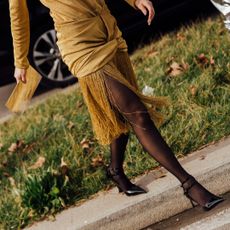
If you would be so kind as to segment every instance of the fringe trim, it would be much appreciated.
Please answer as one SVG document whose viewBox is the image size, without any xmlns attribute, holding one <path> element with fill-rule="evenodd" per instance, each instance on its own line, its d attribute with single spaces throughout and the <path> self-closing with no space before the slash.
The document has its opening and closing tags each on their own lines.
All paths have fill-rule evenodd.
<svg viewBox="0 0 230 230">
<path fill-rule="evenodd" d="M 79 79 L 80 86 L 82 91 L 84 100 L 88 108 L 89 112 L 94 133 L 96 138 L 100 144 L 105 145 L 110 144 L 114 138 L 118 137 L 123 133 L 128 133 L 129 129 L 126 124 L 121 122 L 117 113 L 116 110 L 112 109 L 107 94 L 104 81 L 103 80 L 103 76 L 97 72 L 90 75 L 91 76 L 84 77 Z"/>
<path fill-rule="evenodd" d="M 169 105 L 168 97 L 163 97 L 147 96 L 142 94 L 138 89 L 136 79 L 128 54 L 124 52 L 118 52 L 115 56 L 113 60 L 106 64 L 103 68 L 91 74 L 81 78 L 79 78 L 79 82 L 83 96 L 85 102 L 88 108 L 94 133 L 96 138 L 100 144 L 105 145 L 110 144 L 114 139 L 118 137 L 123 133 L 127 133 L 131 129 L 131 125 L 126 120 L 122 120 L 119 113 L 119 107 L 116 109 L 111 106 L 109 99 L 110 94 L 109 90 L 106 86 L 104 79 L 108 76 L 112 77 L 128 87 L 130 89 L 139 96 L 143 103 L 145 104 L 152 119 L 157 126 L 160 126 L 164 120 L 164 116 L 160 112 L 156 111 L 157 108 L 161 108 L 163 106 Z"/>
</svg>

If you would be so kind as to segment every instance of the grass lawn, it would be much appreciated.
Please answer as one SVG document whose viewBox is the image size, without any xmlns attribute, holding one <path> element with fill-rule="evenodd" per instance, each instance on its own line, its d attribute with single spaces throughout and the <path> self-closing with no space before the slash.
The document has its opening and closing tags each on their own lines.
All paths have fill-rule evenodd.
<svg viewBox="0 0 230 230">
<path fill-rule="evenodd" d="M 0 125 L 0 229 L 19 229 L 34 221 L 55 213 L 70 205 L 82 202 L 100 190 L 109 188 L 112 184 L 105 176 L 104 166 L 109 163 L 109 148 L 98 145 L 92 133 L 89 116 L 78 88 L 73 87 L 67 94 L 59 93 L 51 97 L 45 102 L 27 111 L 24 115 L 19 115 Z M 230 134 L 230 36 L 224 28 L 221 17 L 217 17 L 203 21 L 199 21 L 189 26 L 185 26 L 177 31 L 164 35 L 161 39 L 155 40 L 150 44 L 137 50 L 131 57 L 138 79 L 140 89 L 147 85 L 154 89 L 154 94 L 168 96 L 172 102 L 170 106 L 162 111 L 166 114 L 166 122 L 161 126 L 160 131 L 178 158 L 183 156 L 207 144 L 220 139 Z M 132 133 L 128 147 L 124 166 L 127 174 L 131 178 L 148 171 L 158 166 L 157 162 L 142 150 L 134 135 Z"/>
</svg>

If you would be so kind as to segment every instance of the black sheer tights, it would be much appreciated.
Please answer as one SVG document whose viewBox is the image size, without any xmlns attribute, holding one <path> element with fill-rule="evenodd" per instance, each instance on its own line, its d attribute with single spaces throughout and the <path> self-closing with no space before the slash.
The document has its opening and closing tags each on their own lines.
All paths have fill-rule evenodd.
<svg viewBox="0 0 230 230">
<path fill-rule="evenodd" d="M 131 90 L 127 87 L 115 79 L 111 77 L 107 76 L 105 80 L 106 85 L 108 90 L 108 94 L 111 105 L 119 110 L 120 114 L 132 125 L 133 130 L 139 141 L 145 150 L 156 160 L 164 167 L 175 176 L 182 183 L 189 175 L 177 160 L 172 151 L 163 138 L 155 126 L 149 115 L 145 106 L 141 101 L 139 97 Z M 110 146 L 111 148 L 111 166 L 121 168 L 124 160 L 124 154 L 128 140 L 128 135 L 122 134 L 121 136 L 113 141 Z M 202 205 L 209 201 L 213 194 L 211 193 L 201 185 L 197 182 L 189 191 L 189 193 L 195 201 Z M 125 175 L 120 177 L 120 181 L 124 186 L 128 186 L 130 182 L 127 177 Z"/>
</svg>

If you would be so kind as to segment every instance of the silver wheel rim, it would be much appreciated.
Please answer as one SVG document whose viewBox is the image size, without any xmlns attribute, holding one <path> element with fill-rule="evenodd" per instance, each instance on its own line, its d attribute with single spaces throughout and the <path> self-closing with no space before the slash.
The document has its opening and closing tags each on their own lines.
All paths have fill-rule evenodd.
<svg viewBox="0 0 230 230">
<path fill-rule="evenodd" d="M 47 31 L 40 36 L 39 36 L 34 45 L 33 50 L 33 59 L 35 66 L 40 73 L 46 78 L 52 81 L 57 82 L 65 82 L 70 80 L 74 78 L 74 76 L 68 71 L 68 67 L 63 63 L 59 49 L 57 45 L 56 44 L 57 39 L 55 30 L 53 29 L 52 29 Z"/>
</svg>

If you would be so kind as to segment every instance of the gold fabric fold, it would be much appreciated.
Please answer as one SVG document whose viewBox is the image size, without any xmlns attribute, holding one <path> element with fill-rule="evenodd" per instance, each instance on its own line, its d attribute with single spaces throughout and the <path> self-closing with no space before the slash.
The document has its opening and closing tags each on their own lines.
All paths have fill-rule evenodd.
<svg viewBox="0 0 230 230">
<path fill-rule="evenodd" d="M 7 101 L 5 105 L 10 111 L 15 112 L 24 112 L 25 110 L 28 106 L 31 99 L 41 80 L 41 77 L 39 73 L 31 66 L 30 65 L 26 72 L 26 77 L 27 81 L 28 82 L 24 83 L 20 80 L 18 84 L 15 87 L 13 91 Z"/>
<path fill-rule="evenodd" d="M 117 49 L 122 49 L 127 48 L 124 40 L 121 36 L 121 31 L 118 29 L 115 18 L 111 14 L 104 0 L 53 0 L 40 0 L 42 4 L 49 8 L 52 17 L 54 22 L 54 26 L 57 33 L 57 43 L 63 60 L 67 65 L 72 74 L 79 78 L 99 69 L 112 58 Z M 9 5 L 14 51 L 14 62 L 16 67 L 21 68 L 27 68 L 29 64 L 27 57 L 29 48 L 30 33 L 29 22 L 29 14 L 27 4 L 27 0 L 10 0 Z M 135 0 L 124 0 L 128 3 L 135 8 Z"/>
</svg>

